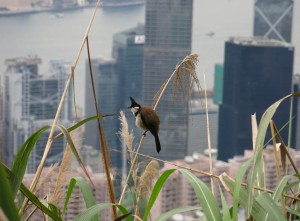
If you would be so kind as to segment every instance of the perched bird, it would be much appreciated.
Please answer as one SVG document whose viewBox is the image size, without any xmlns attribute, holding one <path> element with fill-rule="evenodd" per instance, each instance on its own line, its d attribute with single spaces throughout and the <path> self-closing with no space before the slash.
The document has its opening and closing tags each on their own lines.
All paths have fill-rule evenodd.
<svg viewBox="0 0 300 221">
<path fill-rule="evenodd" d="M 155 138 L 156 147 L 157 153 L 159 153 L 161 149 L 160 141 L 158 136 L 160 120 L 157 114 L 152 108 L 148 107 L 143 107 L 136 102 L 131 96 L 130 98 L 131 102 L 131 106 L 127 108 L 131 108 L 131 110 L 136 119 L 136 123 L 137 127 L 138 127 L 144 131 L 145 136 L 147 131 L 150 131 L 151 133 Z"/>
</svg>

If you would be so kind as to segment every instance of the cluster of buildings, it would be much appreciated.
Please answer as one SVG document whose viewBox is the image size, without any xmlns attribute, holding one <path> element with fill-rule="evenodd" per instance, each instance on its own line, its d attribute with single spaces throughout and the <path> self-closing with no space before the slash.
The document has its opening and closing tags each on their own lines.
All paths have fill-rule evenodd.
<svg viewBox="0 0 300 221">
<path fill-rule="evenodd" d="M 294 91 L 299 91 L 299 76 L 293 74 L 294 48 L 291 43 L 291 35 L 293 4 L 291 0 L 277 1 L 257 0 L 255 4 L 254 29 L 253 37 L 231 37 L 225 44 L 224 63 L 215 65 L 215 81 L 214 90 L 210 99 L 207 112 L 210 122 L 211 147 L 218 150 L 218 159 L 214 165 L 216 174 L 224 172 L 232 173 L 247 157 L 252 146 L 251 114 L 257 113 L 257 120 L 271 104 Z M 160 87 L 173 71 L 177 63 L 191 53 L 193 6 L 193 0 L 146 0 L 146 8 L 145 25 L 139 24 L 131 29 L 116 33 L 113 38 L 112 58 L 92 58 L 91 62 L 97 98 L 101 113 L 111 113 L 118 114 L 120 110 L 125 110 L 129 123 L 137 138 L 142 133 L 134 127 L 134 119 L 128 109 L 130 95 L 139 103 L 150 106 L 154 96 Z M 37 72 L 41 59 L 34 55 L 23 58 L 6 59 L 7 70 L 3 75 L 0 96 L 0 157 L 10 167 L 19 148 L 28 136 L 42 126 L 50 124 L 55 114 L 71 64 L 61 60 L 51 60 L 49 74 L 42 76 Z M 161 140 L 162 150 L 158 156 L 155 150 L 154 140 L 150 134 L 145 139 L 141 153 L 185 165 L 202 170 L 208 170 L 207 158 L 197 154 L 188 161 L 181 161 L 187 156 L 197 152 L 204 153 L 208 146 L 206 122 L 206 111 L 203 97 L 193 96 L 191 103 L 175 98 L 171 86 L 164 93 L 157 109 L 161 122 L 159 135 Z M 167 211 L 171 205 L 175 207 L 196 203 L 195 197 L 190 188 L 183 188 L 187 183 L 175 172 L 161 194 L 156 206 L 157 214 Z M 103 122 L 111 155 L 111 161 L 117 172 L 122 170 L 122 144 L 117 134 L 120 126 L 118 116 L 104 118 Z M 86 123 L 83 134 L 82 147 L 85 161 L 99 173 L 99 140 L 96 122 Z M 283 128 L 281 133 L 286 142 L 289 134 L 288 126 L 282 127 L 289 121 L 290 109 L 289 101 L 280 106 L 273 119 L 278 128 Z M 86 66 L 85 117 L 95 116 L 88 62 Z M 43 153 L 43 148 L 48 137 L 45 133 L 38 142 L 29 162 L 27 172 L 34 173 Z M 300 106 L 294 98 L 293 111 L 291 147 L 296 148 L 300 145 L 296 132 L 300 124 L 298 114 Z M 61 123 L 66 126 L 70 125 L 73 118 L 72 95 L 70 90 L 66 99 L 60 119 Z M 54 143 L 47 161 L 48 165 L 60 160 L 66 143 L 63 138 Z M 209 178 L 199 175 L 200 180 L 209 182 Z M 265 166 L 272 168 L 272 160 Z M 299 153 L 295 152 L 294 156 L 299 160 Z M 265 150 L 266 160 L 270 151 Z M 270 138 L 270 131 L 266 137 Z M 236 157 L 246 153 L 243 157 Z M 168 169 L 167 164 L 163 169 Z"/>
</svg>

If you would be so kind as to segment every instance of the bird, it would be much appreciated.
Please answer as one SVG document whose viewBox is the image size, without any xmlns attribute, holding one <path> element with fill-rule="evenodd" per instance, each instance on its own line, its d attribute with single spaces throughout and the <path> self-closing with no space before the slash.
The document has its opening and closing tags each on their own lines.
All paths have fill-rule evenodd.
<svg viewBox="0 0 300 221">
<path fill-rule="evenodd" d="M 131 110 L 136 120 L 135 123 L 137 127 L 144 131 L 143 135 L 146 136 L 146 132 L 149 131 L 151 132 L 155 139 L 157 153 L 161 152 L 161 146 L 158 134 L 159 130 L 160 121 L 159 117 L 155 111 L 152 108 L 144 106 L 139 105 L 131 96 L 130 98 L 131 102 L 131 106 L 127 108 L 131 108 Z"/>
</svg>

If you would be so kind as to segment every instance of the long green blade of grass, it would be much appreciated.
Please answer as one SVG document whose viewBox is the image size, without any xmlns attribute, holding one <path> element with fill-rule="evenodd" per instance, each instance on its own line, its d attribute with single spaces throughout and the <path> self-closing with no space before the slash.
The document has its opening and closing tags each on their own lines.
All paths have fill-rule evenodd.
<svg viewBox="0 0 300 221">
<path fill-rule="evenodd" d="M 7 179 L 2 165 L 0 165 L 0 188 L 1 192 L 0 203 L 0 208 L 3 212 L 8 220 L 13 220 L 18 221 L 19 219 L 18 214 L 14 201 L 14 197 L 8 181 Z"/>
<path fill-rule="evenodd" d="M 150 213 L 151 209 L 153 206 L 158 196 L 158 195 L 162 188 L 164 184 L 168 178 L 175 170 L 176 169 L 172 169 L 164 171 L 164 173 L 160 176 L 156 182 L 154 187 L 153 188 L 152 193 L 150 197 L 147 205 L 145 211 L 143 218 L 143 220 L 147 220 L 146 219 Z"/>
<path fill-rule="evenodd" d="M 89 221 L 95 216 L 102 210 L 106 208 L 110 208 L 110 207 L 114 206 L 118 207 L 120 211 L 124 214 L 128 214 L 129 213 L 123 206 L 110 203 L 103 203 L 101 204 L 97 204 L 91 207 L 90 207 L 85 211 L 81 213 L 76 217 L 75 216 L 75 221 Z M 129 217 L 126 217 L 126 220 L 131 221 L 129 220 L 133 220 Z"/>
<path fill-rule="evenodd" d="M 52 218 L 55 221 L 61 221 L 62 219 L 50 210 L 39 200 L 37 196 L 32 193 L 22 182 L 19 189 L 23 194 L 24 196 L 28 198 L 31 202 L 45 214 Z M 7 168 L 1 161 L 0 163 L 0 167 L 2 166 L 4 170 L 5 176 L 8 177 L 12 176 L 12 173 L 9 168 Z"/>
<path fill-rule="evenodd" d="M 94 116 L 90 117 L 78 122 L 72 126 L 68 128 L 67 129 L 68 132 L 71 132 L 88 122 L 94 120 L 99 119 L 110 116 L 112 116 L 115 114 L 100 114 L 102 115 Z M 59 134 L 54 138 L 56 139 L 61 137 L 65 134 L 61 133 Z"/>
<path fill-rule="evenodd" d="M 238 214 L 239 198 L 241 187 L 241 185 L 243 181 L 244 176 L 246 172 L 249 168 L 250 164 L 253 162 L 253 158 L 252 157 L 249 159 L 244 163 L 242 165 L 238 171 L 235 177 L 235 187 L 233 193 L 233 203 L 232 207 L 233 211 L 233 221 L 238 221 Z"/>
<path fill-rule="evenodd" d="M 263 175 L 262 160 L 262 151 L 264 146 L 264 142 L 268 126 L 270 121 L 274 115 L 278 107 L 281 103 L 283 101 L 288 98 L 292 96 L 300 96 L 300 92 L 298 92 L 284 97 L 273 104 L 265 111 L 261 119 L 259 124 L 258 133 L 255 145 L 254 160 L 252 169 L 249 174 L 248 179 L 248 196 L 247 205 L 245 209 L 246 213 L 246 218 L 250 218 L 250 213 L 253 203 L 254 196 L 253 191 L 253 187 L 257 177 L 259 178 L 259 184 L 262 184 Z"/>
<path fill-rule="evenodd" d="M 272 199 L 268 193 L 264 192 L 263 191 L 256 199 L 257 201 L 260 205 L 266 212 L 266 214 L 261 214 L 264 216 L 259 217 L 258 221 L 259 220 L 264 220 L 275 221 L 273 220 L 282 221 L 286 221 L 287 219 L 282 213 L 280 207 L 276 205 L 276 202 Z"/>
<path fill-rule="evenodd" d="M 235 188 L 236 188 L 236 184 L 234 180 L 231 178 L 225 173 L 224 173 L 220 175 L 220 180 L 225 188 L 231 193 L 233 193 Z M 251 214 L 255 221 L 256 220 L 260 220 L 262 219 L 258 219 L 264 214 L 265 214 L 264 210 L 261 207 L 254 198 L 252 209 L 251 210 Z M 247 205 L 249 194 L 247 190 L 243 187 L 240 188 L 238 199 L 240 204 L 245 208 Z"/>
<path fill-rule="evenodd" d="M 222 204 L 223 220 L 224 221 L 230 221 L 232 220 L 231 217 L 228 205 L 228 203 L 227 203 L 222 190 L 220 186 L 220 183 L 219 185 L 219 189 L 221 197 Z"/>
<path fill-rule="evenodd" d="M 272 197 L 272 200 L 273 198 L 274 202 L 277 202 L 282 194 L 283 194 L 285 190 L 285 186 L 286 187 L 289 180 L 290 179 L 292 178 L 292 175 L 287 175 L 282 178 L 277 186 L 275 191 Z"/>
<path fill-rule="evenodd" d="M 169 211 L 165 213 L 160 215 L 160 216 L 155 219 L 155 221 L 163 221 L 167 220 L 173 216 L 174 215 L 179 214 L 185 212 L 197 210 L 201 210 L 201 208 L 199 207 L 191 206 L 187 206 L 185 207 L 177 208 Z"/>
<path fill-rule="evenodd" d="M 18 190 L 23 179 L 26 169 L 28 161 L 29 156 L 33 149 L 36 143 L 39 138 L 44 132 L 50 128 L 50 126 L 45 126 L 40 129 L 31 135 L 23 144 L 19 150 L 14 161 L 11 172 L 12 172 L 11 177 L 10 175 L 9 180 L 11 187 L 13 196 L 15 199 Z"/>
<path fill-rule="evenodd" d="M 93 183 L 83 163 L 78 153 L 71 136 L 67 129 L 63 126 L 61 125 L 57 125 L 57 126 L 62 132 L 66 138 L 70 148 L 71 148 L 72 152 L 74 155 L 79 164 L 86 175 L 89 179 L 91 183 Z"/>
<path fill-rule="evenodd" d="M 66 212 L 67 206 L 72 193 L 76 184 L 78 184 L 85 202 L 86 206 L 86 208 L 89 208 L 97 204 L 96 203 L 96 202 L 92 192 L 89 186 L 85 180 L 81 177 L 71 178 L 67 193 L 65 203 L 64 202 L 63 214 Z M 98 220 L 98 216 L 96 215 L 89 217 L 89 220 L 96 221 Z"/>
<path fill-rule="evenodd" d="M 222 217 L 216 200 L 210 189 L 206 186 L 207 185 L 189 171 L 184 169 L 179 169 L 180 172 L 185 176 L 192 186 L 197 196 L 199 202 L 207 219 L 208 220 L 213 221 L 222 220 Z"/>
</svg>

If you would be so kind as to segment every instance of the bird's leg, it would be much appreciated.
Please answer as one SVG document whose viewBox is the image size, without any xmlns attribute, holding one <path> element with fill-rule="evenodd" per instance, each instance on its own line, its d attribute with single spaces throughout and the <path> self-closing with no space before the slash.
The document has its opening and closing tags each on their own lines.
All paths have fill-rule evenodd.
<svg viewBox="0 0 300 221">
<path fill-rule="evenodd" d="M 147 129 L 143 134 L 146 138 L 146 133 L 149 131 Z"/>
</svg>

